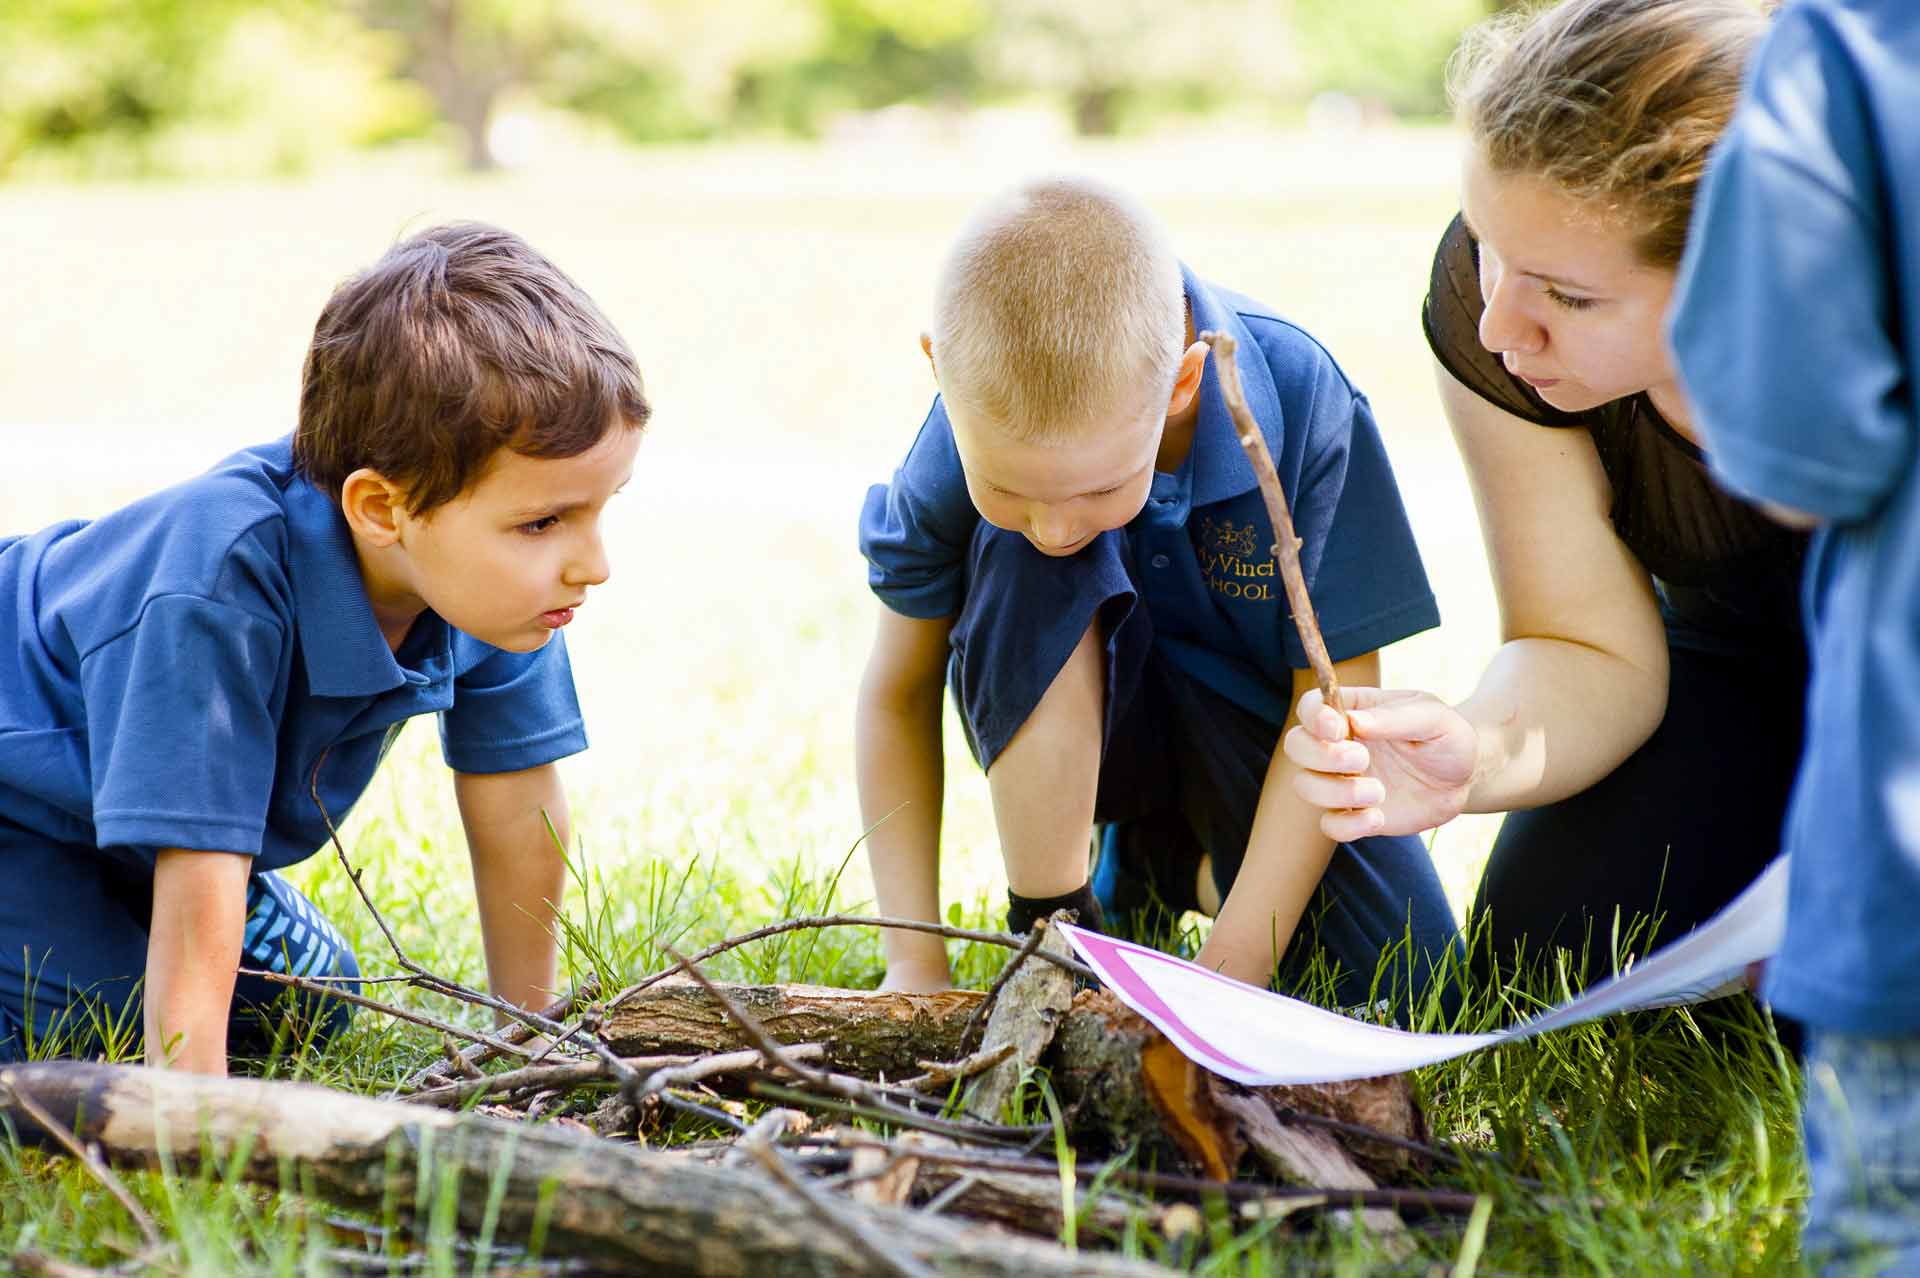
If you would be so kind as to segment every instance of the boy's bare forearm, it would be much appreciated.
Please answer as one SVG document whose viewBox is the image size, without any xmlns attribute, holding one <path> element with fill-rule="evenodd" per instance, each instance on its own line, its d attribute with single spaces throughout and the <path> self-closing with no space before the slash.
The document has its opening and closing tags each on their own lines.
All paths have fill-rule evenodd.
<svg viewBox="0 0 1920 1278">
<path fill-rule="evenodd" d="M 144 1001 L 144 1033 L 149 1065 L 224 1076 L 227 1064 L 227 1031 L 243 938 L 250 857 L 232 853 L 163 849 L 156 858 Z"/>
<path fill-rule="evenodd" d="M 1298 768 L 1277 748 L 1268 764 L 1242 866 L 1197 960 L 1234 978 L 1258 985 L 1266 985 L 1327 869 L 1335 844 L 1321 829 L 1321 810 L 1300 797 L 1293 782 Z M 1369 652 L 1335 663 L 1332 670 L 1339 683 L 1359 687 L 1378 683 L 1381 670 L 1378 652 Z M 1295 671 L 1289 704 L 1297 706 L 1302 695 L 1317 685 L 1313 671 Z M 1281 735 L 1298 722 L 1289 712 Z"/>
<path fill-rule="evenodd" d="M 566 867 L 562 849 L 570 840 L 569 814 L 557 767 L 551 764 L 521 772 L 489 775 L 463 774 L 456 776 L 456 794 L 468 842 L 490 990 L 522 1007 L 537 1008 L 550 1001 L 558 987 L 556 919 L 565 895 Z"/>
<path fill-rule="evenodd" d="M 1320 810 L 1298 797 L 1291 782 L 1292 765 L 1277 751 L 1265 779 L 1245 859 L 1196 961 L 1231 977 L 1257 985 L 1266 985 L 1329 865 L 1335 843 L 1319 829 Z"/>
<path fill-rule="evenodd" d="M 939 846 L 944 790 L 944 773 L 940 689 L 936 684 L 930 694 L 890 704 L 863 690 L 856 716 L 856 762 L 861 811 L 878 908 L 882 914 L 932 921 L 940 918 Z M 881 938 L 890 969 L 901 963 L 946 969 L 945 945 L 938 937 L 887 929 Z"/>
</svg>

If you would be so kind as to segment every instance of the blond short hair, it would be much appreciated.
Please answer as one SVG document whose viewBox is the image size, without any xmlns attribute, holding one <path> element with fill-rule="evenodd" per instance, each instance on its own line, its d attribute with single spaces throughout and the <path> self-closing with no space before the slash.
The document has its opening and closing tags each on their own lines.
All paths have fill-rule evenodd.
<svg viewBox="0 0 1920 1278">
<path fill-rule="evenodd" d="M 1529 174 L 1547 180 L 1601 216 L 1632 219 L 1642 259 L 1667 268 L 1679 264 L 1693 202 L 1713 145 L 1730 120 L 1741 90 L 1745 66 L 1767 31 L 1767 17 L 1755 0 L 1565 0 L 1550 7 L 1513 10 L 1485 21 L 1466 36 L 1449 67 L 1450 90 L 1459 117 L 1495 172 Z"/>
<path fill-rule="evenodd" d="M 1024 441 L 1049 444 L 1070 437 L 1108 412 L 1146 390 L 1169 395 L 1185 338 L 1184 288 L 1179 264 L 1156 220 L 1128 196 L 1085 178 L 1046 178 L 1026 183 L 990 201 L 972 216 L 951 248 L 937 281 L 932 332 L 933 355 L 943 394 Z"/>
</svg>

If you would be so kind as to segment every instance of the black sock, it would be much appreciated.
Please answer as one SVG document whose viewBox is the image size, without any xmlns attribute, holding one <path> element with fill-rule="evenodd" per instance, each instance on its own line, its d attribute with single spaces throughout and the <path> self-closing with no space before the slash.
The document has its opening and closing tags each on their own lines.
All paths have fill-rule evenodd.
<svg viewBox="0 0 1920 1278">
<path fill-rule="evenodd" d="M 1071 892 L 1047 898 L 1028 898 L 1008 890 L 1007 929 L 1015 935 L 1024 937 L 1035 923 L 1062 909 L 1072 909 L 1078 912 L 1078 925 L 1096 931 L 1105 932 L 1105 922 L 1102 910 L 1089 883 Z"/>
</svg>

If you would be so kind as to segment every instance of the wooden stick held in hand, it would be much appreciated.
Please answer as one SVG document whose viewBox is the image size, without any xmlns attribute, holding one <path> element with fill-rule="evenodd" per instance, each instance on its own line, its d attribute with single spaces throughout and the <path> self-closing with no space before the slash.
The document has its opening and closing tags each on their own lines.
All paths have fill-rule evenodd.
<svg viewBox="0 0 1920 1278">
<path fill-rule="evenodd" d="M 1318 625 L 1299 559 L 1300 540 L 1296 533 L 1279 479 L 1259 425 L 1246 402 L 1235 360 L 1236 340 L 1228 333 L 1209 331 L 1199 334 L 1199 339 L 1210 344 L 1223 395 L 1230 412 L 1238 438 L 1254 469 L 1277 538 L 1271 549 L 1278 564 L 1293 619 L 1325 703 L 1340 714 L 1346 711 L 1332 663 Z"/>
</svg>

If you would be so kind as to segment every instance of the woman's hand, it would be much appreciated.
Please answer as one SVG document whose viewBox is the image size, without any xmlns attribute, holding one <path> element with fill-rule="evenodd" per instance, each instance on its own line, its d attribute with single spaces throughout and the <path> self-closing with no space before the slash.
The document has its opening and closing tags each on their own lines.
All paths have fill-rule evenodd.
<svg viewBox="0 0 1920 1278">
<path fill-rule="evenodd" d="M 1326 706 L 1317 687 L 1302 696 L 1297 708 L 1298 724 L 1283 737 L 1284 754 L 1300 769 L 1293 782 L 1302 799 L 1323 810 L 1321 831 L 1341 843 L 1368 836 L 1418 833 L 1446 823 L 1464 811 L 1475 775 L 1479 735 L 1465 717 L 1430 693 L 1348 687 L 1342 689 L 1349 709 L 1345 716 Z"/>
</svg>

